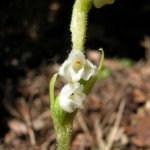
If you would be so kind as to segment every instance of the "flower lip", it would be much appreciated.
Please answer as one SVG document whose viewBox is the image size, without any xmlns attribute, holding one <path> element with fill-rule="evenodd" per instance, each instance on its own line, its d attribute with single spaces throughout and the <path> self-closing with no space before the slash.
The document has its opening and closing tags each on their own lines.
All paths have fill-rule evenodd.
<svg viewBox="0 0 150 150">
<path fill-rule="evenodd" d="M 82 60 L 81 59 L 77 59 L 77 61 L 76 59 L 74 63 L 73 61 L 72 67 L 76 70 L 77 69 L 78 70 L 82 68 L 83 64 Z"/>
<path fill-rule="evenodd" d="M 74 94 L 73 92 L 68 98 L 70 98 L 71 99 Z"/>
<path fill-rule="evenodd" d="M 75 63 L 76 66 L 81 66 L 81 61 L 79 60 L 78 59 Z"/>
</svg>

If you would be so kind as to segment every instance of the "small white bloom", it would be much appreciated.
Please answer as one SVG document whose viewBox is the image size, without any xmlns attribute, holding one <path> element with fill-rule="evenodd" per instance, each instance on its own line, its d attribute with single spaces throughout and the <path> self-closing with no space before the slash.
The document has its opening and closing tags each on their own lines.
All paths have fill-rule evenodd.
<svg viewBox="0 0 150 150">
<path fill-rule="evenodd" d="M 83 85 L 81 85 L 78 83 L 70 83 L 66 85 L 65 85 L 61 91 L 59 97 L 59 104 L 61 108 L 70 113 L 74 111 L 77 108 L 83 108 L 82 101 L 85 99 L 86 95 L 82 92 L 83 90 Z"/>
<path fill-rule="evenodd" d="M 70 54 L 69 55 L 68 59 L 63 63 L 59 70 L 59 74 L 63 76 L 69 81 L 73 82 L 77 82 L 82 78 L 84 80 L 89 80 L 89 78 L 93 75 L 97 73 L 97 67 L 93 65 L 90 61 L 86 60 L 85 61 L 85 57 L 83 53 L 79 50 L 72 50 Z"/>
</svg>

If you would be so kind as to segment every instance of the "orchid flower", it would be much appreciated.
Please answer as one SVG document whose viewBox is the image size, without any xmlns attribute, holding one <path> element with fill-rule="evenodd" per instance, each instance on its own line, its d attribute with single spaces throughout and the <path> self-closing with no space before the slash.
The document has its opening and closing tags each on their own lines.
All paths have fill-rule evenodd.
<svg viewBox="0 0 150 150">
<path fill-rule="evenodd" d="M 72 50 L 70 54 L 69 55 L 68 59 L 63 63 L 59 70 L 59 74 L 69 81 L 69 82 L 73 82 L 73 83 L 77 82 L 81 79 L 86 80 L 86 81 L 90 79 L 89 78 L 93 75 L 97 73 L 97 67 L 90 62 L 91 61 L 85 60 L 85 57 L 83 53 L 79 50 Z"/>
<path fill-rule="evenodd" d="M 86 96 L 83 92 L 83 85 L 81 85 L 78 83 L 70 83 L 66 85 L 65 85 L 61 91 L 59 97 L 59 103 L 60 107 L 69 113 L 73 112 L 76 108 L 83 108 L 82 102 L 85 98 Z"/>
</svg>

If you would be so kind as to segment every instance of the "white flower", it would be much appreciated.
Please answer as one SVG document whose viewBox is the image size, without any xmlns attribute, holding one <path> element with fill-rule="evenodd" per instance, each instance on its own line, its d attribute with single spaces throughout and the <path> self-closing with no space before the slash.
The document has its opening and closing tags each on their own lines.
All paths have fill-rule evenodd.
<svg viewBox="0 0 150 150">
<path fill-rule="evenodd" d="M 66 85 L 65 85 L 61 91 L 59 97 L 59 103 L 60 107 L 69 113 L 73 112 L 76 108 L 83 108 L 82 101 L 85 99 L 86 95 L 82 92 L 83 90 L 83 85 L 81 85 L 78 83 L 70 83 Z"/>
<path fill-rule="evenodd" d="M 59 70 L 59 74 L 63 76 L 69 81 L 73 82 L 77 82 L 82 78 L 84 80 L 89 80 L 89 78 L 93 75 L 97 73 L 97 67 L 93 65 L 90 61 L 86 60 L 85 61 L 85 57 L 83 53 L 79 50 L 72 50 L 70 54 L 69 55 L 68 59 L 63 63 Z"/>
</svg>

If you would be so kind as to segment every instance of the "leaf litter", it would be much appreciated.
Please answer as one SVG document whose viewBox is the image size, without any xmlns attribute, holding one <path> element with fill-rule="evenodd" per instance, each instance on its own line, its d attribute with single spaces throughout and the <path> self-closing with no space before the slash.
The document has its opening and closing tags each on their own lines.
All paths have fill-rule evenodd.
<svg viewBox="0 0 150 150">
<path fill-rule="evenodd" d="M 146 60 L 141 60 L 138 62 L 134 62 L 126 67 L 117 60 L 109 59 L 105 59 L 103 68 L 106 73 L 104 71 L 103 77 L 98 80 L 92 90 L 83 102 L 84 108 L 78 111 L 78 113 L 74 121 L 70 149 L 73 150 L 117 150 L 135 150 L 150 149 L 150 66 L 149 56 Z M 27 69 L 26 73 L 26 77 L 19 78 L 16 92 L 20 93 L 19 96 L 11 97 L 12 87 L 6 87 L 6 96 L 3 98 L 4 106 L 11 116 L 6 119 L 6 123 L 9 130 L 8 131 L 0 142 L 0 149 L 14 149 L 18 150 L 22 149 L 27 150 L 55 150 L 57 145 L 56 142 L 56 136 L 50 111 L 49 88 L 49 83 L 52 76 L 58 69 L 58 64 L 51 64 L 46 66 L 41 64 L 39 71 Z M 98 65 L 100 61 L 100 51 L 88 50 L 86 54 L 88 59 Z M 61 89 L 67 82 L 60 76 L 58 76 L 55 86 L 55 94 L 58 95 Z M 141 43 L 146 49 L 146 53 L 150 54 L 150 48 L 146 41 Z M 123 59 L 123 62 L 129 65 L 128 60 Z M 146 35 L 145 40 L 150 40 Z"/>
</svg>

